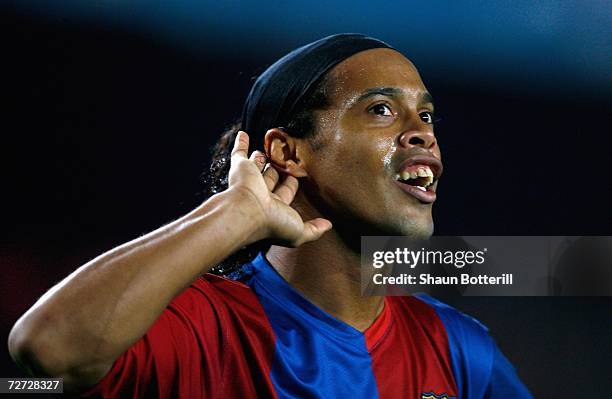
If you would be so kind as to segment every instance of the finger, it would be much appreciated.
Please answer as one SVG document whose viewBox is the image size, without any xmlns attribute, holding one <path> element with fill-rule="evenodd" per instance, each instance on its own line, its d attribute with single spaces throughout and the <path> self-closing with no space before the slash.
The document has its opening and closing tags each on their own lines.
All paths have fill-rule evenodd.
<svg viewBox="0 0 612 399">
<path fill-rule="evenodd" d="M 260 151 L 257 150 L 253 152 L 249 158 L 250 160 L 254 162 L 260 172 L 262 172 L 266 164 L 266 157 L 264 153 Z"/>
<path fill-rule="evenodd" d="M 328 220 L 323 218 L 315 218 L 304 223 L 304 226 L 302 235 L 296 244 L 296 246 L 319 239 L 325 232 L 329 231 L 333 227 L 332 223 Z"/>
<path fill-rule="evenodd" d="M 265 168 L 264 172 L 263 173 L 264 180 L 269 191 L 272 191 L 278 182 L 279 179 L 279 175 L 275 168 L 270 165 L 272 164 L 268 164 Z"/>
<path fill-rule="evenodd" d="M 279 184 L 278 184 L 276 188 L 273 192 L 278 195 L 285 204 L 290 204 L 293 200 L 297 191 L 299 185 L 297 180 L 294 176 L 287 175 L 283 181 Z"/>
<path fill-rule="evenodd" d="M 231 159 L 242 158 L 247 158 L 249 143 L 249 137 L 247 133 L 243 131 L 239 131 L 234 142 L 233 148 L 231 154 Z"/>
</svg>

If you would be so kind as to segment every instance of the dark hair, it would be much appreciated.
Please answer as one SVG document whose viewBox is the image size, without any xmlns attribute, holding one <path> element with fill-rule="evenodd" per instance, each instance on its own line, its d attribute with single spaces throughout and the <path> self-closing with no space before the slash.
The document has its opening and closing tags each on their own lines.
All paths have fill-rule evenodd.
<svg viewBox="0 0 612 399">
<path fill-rule="evenodd" d="M 311 145 L 316 146 L 314 141 L 316 129 L 315 111 L 323 109 L 329 105 L 329 100 L 327 90 L 330 82 L 327 74 L 313 84 L 312 88 L 304 95 L 303 99 L 296 107 L 289 119 L 289 123 L 285 127 L 290 134 L 295 137 L 308 138 Z M 212 156 L 209 171 L 204 175 L 205 189 L 207 198 L 228 189 L 228 176 L 230 165 L 230 158 L 233 142 L 238 132 L 242 127 L 242 121 L 237 120 L 224 131 L 212 149 Z M 212 269 L 211 273 L 239 279 L 239 267 L 253 259 L 258 253 L 267 251 L 271 244 L 265 240 L 250 245 L 241 249 L 227 258 Z M 256 150 L 252 144 L 261 141 L 251 139 L 251 146 L 250 151 Z"/>
</svg>

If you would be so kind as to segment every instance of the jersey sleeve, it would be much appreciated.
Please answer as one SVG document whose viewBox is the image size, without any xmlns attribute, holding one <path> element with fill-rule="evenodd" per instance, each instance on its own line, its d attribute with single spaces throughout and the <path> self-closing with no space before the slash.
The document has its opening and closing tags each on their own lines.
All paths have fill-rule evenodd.
<svg viewBox="0 0 612 399">
<path fill-rule="evenodd" d="M 510 362 L 503 354 L 495 344 L 493 356 L 493 365 L 486 396 L 487 399 L 503 399 L 507 398 L 526 399 L 532 399 L 533 397 L 519 378 L 514 367 Z"/>
<path fill-rule="evenodd" d="M 221 330 L 219 316 L 206 296 L 199 290 L 191 286 L 173 300 L 143 337 L 116 359 L 110 370 L 97 384 L 81 394 L 85 397 L 122 398 L 151 397 L 180 397 L 199 398 L 204 393 L 214 391 L 215 381 L 220 381 L 221 352 L 219 335 Z"/>
</svg>

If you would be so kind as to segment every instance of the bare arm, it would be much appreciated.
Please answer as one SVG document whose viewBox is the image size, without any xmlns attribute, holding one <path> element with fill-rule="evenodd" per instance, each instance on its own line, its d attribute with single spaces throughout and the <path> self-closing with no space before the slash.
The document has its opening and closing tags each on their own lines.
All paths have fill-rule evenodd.
<svg viewBox="0 0 612 399">
<path fill-rule="evenodd" d="M 143 336 L 173 298 L 202 274 L 243 246 L 268 237 L 275 238 L 294 246 L 317 239 L 332 226 L 328 221 L 321 219 L 304 222 L 288 204 L 292 201 L 297 189 L 297 180 L 289 176 L 280 183 L 278 174 L 272 167 L 264 170 L 265 156 L 257 151 L 247 160 L 248 136 L 240 132 L 234 146 L 228 190 L 214 196 L 185 216 L 144 236 L 115 248 L 83 265 L 39 299 L 16 323 L 9 336 L 9 350 L 14 359 L 33 375 L 64 377 L 64 385 L 75 390 L 92 385 L 102 378 L 117 357 Z"/>
</svg>

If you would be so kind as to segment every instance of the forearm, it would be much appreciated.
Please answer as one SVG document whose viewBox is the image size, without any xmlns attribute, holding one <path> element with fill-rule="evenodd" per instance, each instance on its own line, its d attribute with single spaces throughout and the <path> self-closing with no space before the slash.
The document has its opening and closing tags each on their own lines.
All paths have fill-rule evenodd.
<svg viewBox="0 0 612 399">
<path fill-rule="evenodd" d="M 215 196 L 187 215 L 153 232 L 116 248 L 85 264 L 49 291 L 16 323 L 9 340 L 10 351 L 17 360 L 43 374 L 63 374 L 66 370 L 108 365 L 146 332 L 172 299 L 197 277 L 243 246 L 258 239 L 258 220 L 240 198 L 250 194 L 238 191 Z M 37 362 L 19 358 L 19 352 L 35 353 Z"/>
</svg>

